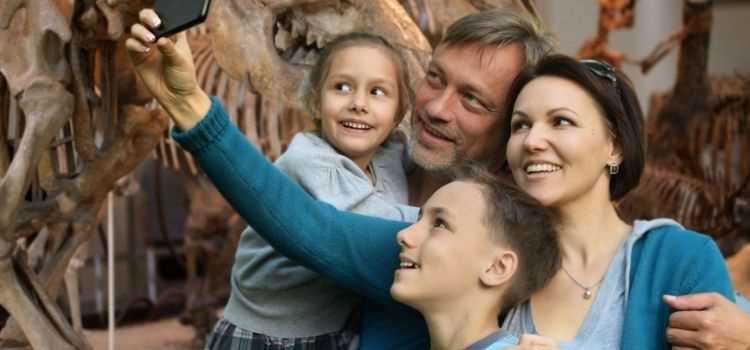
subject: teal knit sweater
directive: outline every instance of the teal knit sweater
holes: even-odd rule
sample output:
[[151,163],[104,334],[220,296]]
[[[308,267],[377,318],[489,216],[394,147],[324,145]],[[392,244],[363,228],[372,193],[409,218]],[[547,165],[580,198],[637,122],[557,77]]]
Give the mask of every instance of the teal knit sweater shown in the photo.
[[[429,349],[429,341],[425,323],[418,312],[393,300],[389,292],[400,249],[395,238],[397,233],[409,224],[339,211],[329,204],[316,201],[280,172],[257,151],[228,119],[218,100],[212,97],[213,103],[209,113],[196,127],[184,133],[173,130],[172,136],[189,152],[228,201],[248,223],[262,233],[267,241],[285,256],[365,296],[360,349]],[[734,301],[731,284],[722,258],[713,242],[707,237],[695,234],[683,235],[684,230],[675,227],[660,235],[649,234],[637,242],[632,250],[633,260],[630,270],[629,294],[622,345],[622,349],[668,349],[664,334],[669,311],[661,301],[662,294],[681,294],[704,291],[717,291]]]

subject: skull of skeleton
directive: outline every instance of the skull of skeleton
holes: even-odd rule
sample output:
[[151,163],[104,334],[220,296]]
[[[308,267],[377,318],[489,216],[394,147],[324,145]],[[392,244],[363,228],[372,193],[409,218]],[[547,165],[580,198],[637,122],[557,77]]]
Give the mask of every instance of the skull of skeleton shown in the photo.
[[328,0],[324,1],[304,0],[263,1],[257,0],[213,0],[207,24],[210,29],[218,62],[233,77],[244,80],[258,92],[264,95],[274,97],[293,105],[298,105],[296,98],[298,88],[306,72],[314,62],[320,50],[335,36],[352,31],[366,31],[379,34],[391,41],[397,47],[402,48],[407,61],[412,87],[421,79],[431,52],[430,45],[414,23],[396,0],[373,1],[369,0]]

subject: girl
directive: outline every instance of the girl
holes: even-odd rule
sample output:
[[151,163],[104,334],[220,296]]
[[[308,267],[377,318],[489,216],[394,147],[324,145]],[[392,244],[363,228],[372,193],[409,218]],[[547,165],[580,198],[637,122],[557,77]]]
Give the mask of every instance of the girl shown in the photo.
[[[318,130],[296,134],[286,152],[276,162],[277,167],[302,186],[308,193],[341,209],[397,220],[412,221],[416,219],[417,209],[404,205],[408,199],[404,167],[406,135],[398,127],[409,106],[409,93],[406,65],[400,53],[382,37],[368,33],[354,32],[337,37],[324,48],[301,89],[301,99]],[[354,293],[291,261],[277,252],[249,227],[241,236],[231,278],[232,292],[221,319],[216,326],[206,346],[212,349],[227,349],[242,343],[253,349],[304,349],[356,347],[356,318],[351,315],[360,300]]]

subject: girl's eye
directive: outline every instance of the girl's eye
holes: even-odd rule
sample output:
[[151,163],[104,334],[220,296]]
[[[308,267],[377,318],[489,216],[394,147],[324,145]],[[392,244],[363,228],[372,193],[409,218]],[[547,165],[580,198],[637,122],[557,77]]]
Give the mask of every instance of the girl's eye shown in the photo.
[[373,88],[370,92],[372,95],[377,96],[385,96],[386,94],[385,90],[381,88]]
[[341,91],[345,91],[347,92],[352,90],[351,86],[349,84],[345,83],[336,83],[334,86],[336,90]]

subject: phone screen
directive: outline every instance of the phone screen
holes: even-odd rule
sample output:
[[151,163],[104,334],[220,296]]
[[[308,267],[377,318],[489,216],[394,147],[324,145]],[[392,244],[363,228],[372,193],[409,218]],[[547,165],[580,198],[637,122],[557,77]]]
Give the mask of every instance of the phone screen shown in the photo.
[[162,25],[158,28],[151,31],[158,38],[171,35],[203,22],[206,18],[211,0],[158,0],[154,6],[154,10],[161,19]]

